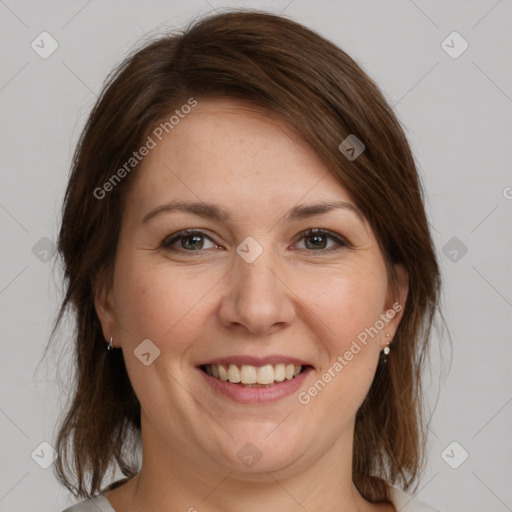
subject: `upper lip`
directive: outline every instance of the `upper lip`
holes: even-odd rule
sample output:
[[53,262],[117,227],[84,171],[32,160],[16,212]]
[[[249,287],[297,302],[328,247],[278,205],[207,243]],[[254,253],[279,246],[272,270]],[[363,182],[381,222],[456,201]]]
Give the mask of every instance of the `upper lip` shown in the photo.
[[234,364],[238,366],[245,365],[259,366],[281,364],[291,364],[305,366],[312,366],[309,362],[293,357],[281,355],[272,355],[261,357],[259,357],[238,355],[236,356],[229,356],[212,359],[199,364],[198,366],[221,364]]

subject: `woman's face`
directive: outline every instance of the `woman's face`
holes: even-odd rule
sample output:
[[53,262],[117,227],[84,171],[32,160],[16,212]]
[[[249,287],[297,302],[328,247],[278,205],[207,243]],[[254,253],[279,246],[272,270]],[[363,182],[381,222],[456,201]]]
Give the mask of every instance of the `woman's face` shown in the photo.
[[[401,314],[396,311],[405,301],[407,285],[400,287],[400,296],[393,295],[377,240],[349,195],[316,155],[272,116],[259,114],[240,102],[228,100],[204,100],[162,138],[143,160],[126,200],[112,287],[97,294],[97,308],[107,340],[113,332],[115,346],[121,347],[131,382],[141,404],[144,461],[166,456],[208,471],[231,470],[243,472],[247,479],[265,471],[295,471],[321,460],[328,464],[350,450],[356,413],[371,385],[381,350],[393,339]],[[310,207],[327,203],[341,206],[323,209]],[[320,229],[320,233],[306,234],[309,229]]]

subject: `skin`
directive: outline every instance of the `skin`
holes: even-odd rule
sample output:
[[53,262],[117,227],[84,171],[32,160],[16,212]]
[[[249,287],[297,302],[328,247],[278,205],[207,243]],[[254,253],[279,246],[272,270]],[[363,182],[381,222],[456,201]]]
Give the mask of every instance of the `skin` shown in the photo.
[[[209,99],[200,102],[145,158],[127,197],[111,286],[101,282],[97,289],[96,306],[106,341],[113,334],[115,347],[121,347],[131,382],[141,404],[143,459],[141,472],[126,484],[105,494],[117,512],[178,510],[187,511],[299,511],[394,511],[392,504],[367,502],[354,488],[351,470],[355,416],[371,385],[381,350],[392,340],[402,314],[398,313],[306,406],[298,402],[297,393],[268,404],[240,404],[213,391],[198,374],[197,365],[214,358],[231,355],[286,355],[308,361],[314,368],[299,391],[307,390],[351,345],[361,331],[372,325],[395,303],[405,304],[408,279],[401,267],[396,267],[400,280],[398,294],[393,293],[379,246],[370,226],[350,209],[338,209],[302,220],[284,221],[287,211],[298,204],[314,204],[332,200],[356,203],[311,149],[270,113],[264,114],[239,101]],[[148,211],[176,199],[214,203],[229,211],[231,219],[225,222],[181,212],[161,213],[142,223]],[[150,339],[160,349],[160,356],[146,367],[133,353],[143,339]],[[263,247],[263,254],[249,264],[235,250],[250,235]],[[188,228],[202,229],[207,235],[197,241],[186,237],[174,243],[175,252],[161,244],[173,234]],[[246,469],[236,454],[249,441],[263,456],[254,466]],[[311,228],[322,228],[350,243],[341,247],[329,236],[320,238],[321,249],[301,233]]]

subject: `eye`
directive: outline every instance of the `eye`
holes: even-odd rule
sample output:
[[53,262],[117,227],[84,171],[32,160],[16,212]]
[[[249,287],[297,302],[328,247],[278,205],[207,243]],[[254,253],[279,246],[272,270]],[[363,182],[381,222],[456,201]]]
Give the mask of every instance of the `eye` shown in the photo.
[[[210,248],[204,246],[204,239],[207,239],[213,242],[211,238],[201,231],[196,229],[190,229],[179,232],[168,237],[162,242],[161,247],[167,250],[180,252],[192,252]],[[172,247],[181,240],[181,247]]]
[[[305,240],[305,244],[306,249],[311,249],[315,252],[328,252],[337,250],[343,247],[348,247],[349,243],[328,231],[320,229],[311,229],[303,233],[299,241]],[[335,242],[334,247],[327,248],[329,238]]]

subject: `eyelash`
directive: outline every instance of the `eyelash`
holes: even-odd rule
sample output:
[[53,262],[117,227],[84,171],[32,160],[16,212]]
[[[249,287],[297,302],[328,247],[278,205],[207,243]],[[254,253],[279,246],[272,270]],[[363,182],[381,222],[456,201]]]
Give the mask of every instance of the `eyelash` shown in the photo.
[[[169,236],[162,241],[161,246],[164,250],[185,253],[193,253],[202,252],[208,249],[189,250],[172,248],[173,244],[182,239],[195,234],[199,234],[209,239],[214,243],[216,242],[203,231],[199,229],[187,229]],[[313,250],[303,249],[308,252],[313,253],[328,253],[349,247],[351,246],[347,241],[340,237],[335,235],[329,231],[317,228],[312,228],[301,233],[296,243],[307,237],[311,237],[315,235],[322,235],[332,239],[339,245],[336,247],[327,249]]]

